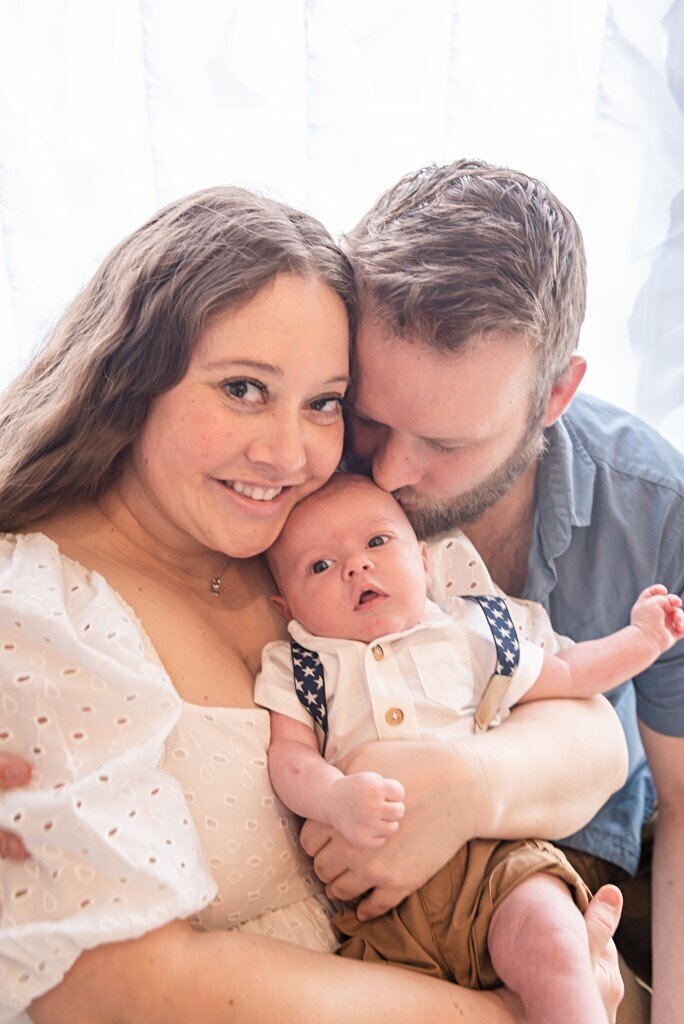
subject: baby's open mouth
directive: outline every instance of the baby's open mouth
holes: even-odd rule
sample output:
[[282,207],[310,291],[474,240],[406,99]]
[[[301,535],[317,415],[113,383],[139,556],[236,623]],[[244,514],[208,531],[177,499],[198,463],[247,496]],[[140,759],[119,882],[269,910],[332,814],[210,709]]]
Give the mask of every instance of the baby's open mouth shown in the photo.
[[357,608],[380,599],[384,599],[386,595],[378,590],[372,589],[366,589],[361,592],[357,601]]

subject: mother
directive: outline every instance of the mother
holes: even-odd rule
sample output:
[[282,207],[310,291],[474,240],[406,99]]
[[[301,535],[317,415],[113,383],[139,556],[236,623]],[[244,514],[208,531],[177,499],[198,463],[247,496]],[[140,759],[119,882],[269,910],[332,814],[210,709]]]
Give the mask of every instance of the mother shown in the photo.
[[[378,969],[310,951],[332,949],[324,896],[297,844],[294,824],[270,790],[266,767],[268,714],[252,704],[252,684],[262,646],[282,629],[268,603],[272,583],[258,555],[275,539],[291,507],[331,475],[340,457],[349,346],[356,311],[352,269],[319,223],[302,214],[235,188],[217,188],[174,202],[117,247],[65,314],[47,346],[5,396],[0,414],[5,448],[0,464],[0,649],[3,703],[2,752],[30,752],[36,766],[31,787],[6,794],[0,825],[19,832],[32,857],[6,864],[2,876],[1,1021],[27,1008],[36,1022],[267,1021],[411,1021],[477,1019],[481,1024],[519,1020],[519,1009],[502,993],[472,993],[404,971]],[[504,728],[454,750],[405,744],[364,751],[364,766],[387,760],[407,785],[408,812],[399,834],[379,852],[352,852],[321,827],[309,823],[304,841],[331,887],[358,894],[374,887],[371,905],[423,882],[472,835],[566,834],[589,817],[621,780],[620,735],[599,705],[565,703],[561,716],[555,706],[521,708]]]

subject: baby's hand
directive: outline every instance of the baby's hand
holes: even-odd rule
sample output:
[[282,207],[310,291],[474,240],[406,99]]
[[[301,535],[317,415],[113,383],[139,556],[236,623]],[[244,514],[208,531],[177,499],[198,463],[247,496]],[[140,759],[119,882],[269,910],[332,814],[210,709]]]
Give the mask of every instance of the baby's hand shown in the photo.
[[655,584],[643,591],[633,606],[631,614],[631,624],[640,629],[656,649],[656,657],[666,651],[684,636],[684,613],[682,609],[682,601],[679,596],[668,593],[666,587],[659,584]]
[[396,780],[386,778],[374,772],[359,772],[337,779],[332,785],[330,791],[330,823],[350,842],[357,846],[370,848],[382,845],[387,837],[398,831],[400,819],[404,816],[404,786]]

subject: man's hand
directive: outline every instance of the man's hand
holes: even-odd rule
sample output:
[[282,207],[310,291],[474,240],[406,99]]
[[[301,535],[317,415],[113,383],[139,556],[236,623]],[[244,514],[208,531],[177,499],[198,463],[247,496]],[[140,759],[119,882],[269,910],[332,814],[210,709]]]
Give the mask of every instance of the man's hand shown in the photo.
[[607,1011],[610,1024],[614,1024],[618,1007],[624,995],[624,986],[619,972],[616,946],[612,937],[618,925],[622,909],[622,896],[618,887],[606,885],[600,888],[590,903],[584,916],[585,925],[587,929],[590,954],[599,991]]
[[[584,917],[588,938],[590,956],[598,989],[606,1011],[608,1024],[615,1024],[617,1011],[624,995],[624,988],[618,965],[617,951],[612,937],[618,925],[622,906],[622,898],[620,892],[615,886],[607,885],[600,888],[590,903]],[[518,997],[506,989],[500,988],[495,990],[507,1012],[507,1018],[516,1024],[526,1024],[527,1018]]]
[[400,819],[404,816],[404,787],[400,782],[373,772],[359,772],[338,778],[330,787],[330,820],[335,829],[346,839],[357,847],[371,848],[383,845],[388,837],[398,831]]
[[639,629],[653,646],[656,658],[684,637],[684,615],[681,597],[668,593],[666,587],[660,584],[655,584],[643,591],[633,606],[630,618],[631,624]]
[[[31,766],[21,758],[16,755],[6,754],[0,754],[0,791],[27,785],[31,777]],[[0,856],[16,860],[25,860],[28,854],[19,838],[11,833],[0,830]]]

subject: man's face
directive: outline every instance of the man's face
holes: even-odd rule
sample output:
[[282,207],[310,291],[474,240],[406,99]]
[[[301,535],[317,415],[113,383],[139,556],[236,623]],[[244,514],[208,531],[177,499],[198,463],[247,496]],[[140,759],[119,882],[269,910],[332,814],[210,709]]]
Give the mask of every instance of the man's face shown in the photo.
[[432,536],[474,519],[501,498],[543,449],[542,418],[532,421],[530,394],[535,372],[534,352],[524,338],[496,331],[463,353],[444,355],[419,341],[400,339],[370,317],[362,319],[358,336],[358,385],[348,438],[350,468],[372,473],[377,485],[393,493],[404,508],[419,537]]

